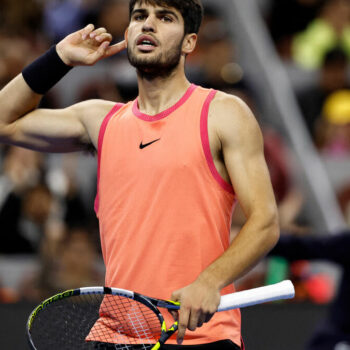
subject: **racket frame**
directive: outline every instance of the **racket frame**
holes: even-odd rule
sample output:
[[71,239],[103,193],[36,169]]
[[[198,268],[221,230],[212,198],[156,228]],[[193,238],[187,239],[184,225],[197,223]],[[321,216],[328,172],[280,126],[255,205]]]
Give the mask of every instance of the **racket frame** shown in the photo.
[[[33,310],[28,319],[27,324],[27,336],[32,350],[37,350],[32,339],[30,332],[32,324],[39,313],[48,305],[57,301],[74,296],[91,294],[108,295],[119,295],[140,302],[149,308],[156,314],[161,326],[161,336],[157,343],[153,346],[152,350],[156,350],[160,348],[171,335],[176,332],[178,325],[177,321],[168,329],[161,313],[158,308],[165,308],[169,310],[180,310],[180,303],[169,300],[162,300],[145,296],[141,294],[124,289],[105,287],[82,287],[84,288],[73,289],[57,294],[47,299],[41,303]],[[217,311],[222,311],[259,304],[271,301],[283,299],[289,299],[293,298],[295,294],[294,287],[291,281],[287,280],[275,284],[234,293],[222,296],[220,304]]]
[[27,331],[27,339],[32,350],[37,350],[31,335],[31,328],[34,321],[40,312],[42,310],[49,305],[60,300],[74,296],[94,294],[103,295],[117,295],[129,298],[141,303],[151,309],[156,315],[160,323],[161,331],[161,336],[157,343],[153,346],[152,350],[157,350],[172,334],[176,332],[177,328],[177,322],[175,322],[168,330],[162,314],[158,309],[158,307],[174,310],[178,310],[181,306],[178,302],[162,300],[145,296],[141,294],[123,289],[97,286],[95,287],[84,287],[65,291],[57,294],[45,300],[38,305],[37,306],[28,317],[26,329]]

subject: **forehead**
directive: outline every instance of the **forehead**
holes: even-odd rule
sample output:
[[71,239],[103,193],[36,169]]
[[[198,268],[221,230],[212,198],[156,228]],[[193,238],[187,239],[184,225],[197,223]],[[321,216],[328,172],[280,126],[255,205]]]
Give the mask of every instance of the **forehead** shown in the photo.
[[180,11],[174,7],[168,5],[164,3],[160,2],[159,3],[151,0],[149,1],[146,0],[136,1],[133,11],[143,9],[141,10],[152,11],[158,11],[167,12],[165,11],[173,12],[180,18],[182,18],[182,15]]

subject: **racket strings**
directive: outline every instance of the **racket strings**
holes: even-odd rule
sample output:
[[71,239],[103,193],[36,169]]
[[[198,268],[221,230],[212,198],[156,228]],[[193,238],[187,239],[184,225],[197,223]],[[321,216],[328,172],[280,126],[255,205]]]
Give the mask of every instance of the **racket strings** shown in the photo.
[[100,318],[91,331],[89,338],[112,343],[141,344],[154,344],[159,338],[161,333],[160,326],[160,322],[156,314],[148,307],[132,299],[119,296],[106,295],[100,307]]
[[161,325],[157,315],[154,311],[140,302],[122,296],[89,294],[62,299],[45,306],[34,318],[30,331],[31,338],[37,350],[50,350],[111,349],[129,350],[138,349],[146,350],[152,348],[161,335]]

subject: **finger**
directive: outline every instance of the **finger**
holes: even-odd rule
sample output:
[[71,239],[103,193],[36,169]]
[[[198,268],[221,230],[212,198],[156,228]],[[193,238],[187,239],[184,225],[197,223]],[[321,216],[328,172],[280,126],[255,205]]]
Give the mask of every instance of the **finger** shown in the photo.
[[179,316],[178,329],[177,338],[177,342],[180,346],[182,344],[185,334],[188,324],[189,320],[190,312],[188,308],[186,308],[182,307],[180,310]]
[[[170,300],[174,301],[175,302],[179,302],[180,300],[180,295],[181,297],[180,291],[174,291],[171,296]],[[178,321],[179,319],[179,311],[177,310],[169,310],[169,311],[173,317],[175,321]]]
[[112,56],[126,49],[126,44],[125,40],[124,40],[120,42],[111,46],[109,46],[105,53],[105,56],[108,57]]
[[188,329],[192,331],[195,331],[198,325],[200,319],[201,313],[199,311],[192,309],[190,315],[188,326]]
[[206,321],[206,314],[202,313],[201,313],[198,319],[197,326],[197,327],[201,327]]
[[102,42],[107,41],[111,42],[112,40],[112,35],[108,33],[104,33],[102,34],[101,34],[95,37],[95,40],[98,42]]
[[86,64],[88,65],[92,65],[94,64],[100,60],[105,57],[105,53],[109,45],[109,42],[103,42],[97,49],[86,58]]
[[176,310],[169,310],[170,314],[171,314],[175,321],[178,321],[179,317],[179,312]]
[[82,39],[85,40],[88,36],[94,29],[94,25],[92,24],[87,25],[85,28],[84,27],[81,31]]
[[176,290],[175,292],[174,290],[171,296],[171,299],[169,299],[176,302],[180,302],[181,294],[181,290]]
[[89,36],[90,38],[94,38],[102,34],[107,32],[107,30],[105,28],[101,27],[102,28],[99,28],[90,33]]
[[103,57],[106,57],[106,53],[110,43],[109,41],[104,41],[104,43],[103,41],[96,52],[96,59],[99,59]]

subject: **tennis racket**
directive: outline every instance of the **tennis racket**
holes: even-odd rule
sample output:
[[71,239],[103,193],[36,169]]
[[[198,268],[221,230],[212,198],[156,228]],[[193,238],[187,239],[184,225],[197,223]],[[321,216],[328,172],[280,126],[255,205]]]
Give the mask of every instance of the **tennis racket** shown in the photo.
[[[122,349],[143,349],[158,350],[177,329],[177,322],[167,329],[163,316],[159,309],[178,310],[180,306],[179,302],[168,301],[152,298],[130,291],[121,289],[104,287],[86,287],[63,292],[49,298],[37,306],[28,318],[27,327],[27,335],[31,349],[39,350]],[[222,311],[249,306],[266,302],[294,297],[294,288],[291,281],[287,280],[279,283],[234,293],[222,296],[218,311]]]

